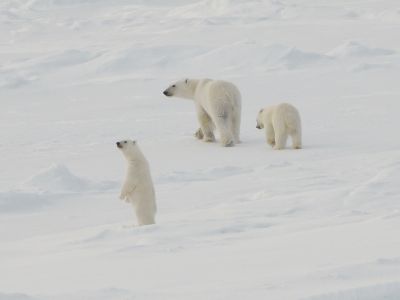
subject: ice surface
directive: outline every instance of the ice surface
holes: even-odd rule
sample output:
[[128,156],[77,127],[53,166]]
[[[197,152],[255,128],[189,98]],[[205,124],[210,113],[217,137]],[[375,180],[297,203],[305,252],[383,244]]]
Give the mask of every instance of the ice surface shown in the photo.
[[354,289],[326,295],[307,298],[309,300],[339,300],[343,299],[350,300],[373,300],[380,299],[391,300],[395,300],[399,298],[400,292],[400,283],[387,283],[387,284],[372,286],[362,287]]
[[[0,300],[252,299],[313,300],[400,299],[400,191],[399,86],[400,58],[400,13],[398,0],[349,1],[291,0],[175,0],[171,1],[153,0],[2,0],[0,6]],[[172,81],[188,77],[209,77],[232,81],[240,88],[243,98],[242,143],[229,149],[196,140],[193,136],[198,127],[193,102],[163,97],[162,92]],[[157,225],[135,228],[133,208],[118,199],[120,185],[125,175],[125,162],[115,145],[115,140],[136,138],[149,161],[156,189],[158,205]],[[259,108],[282,101],[293,103],[299,110],[303,121],[304,149],[274,151],[265,143],[264,133],[254,128]]]

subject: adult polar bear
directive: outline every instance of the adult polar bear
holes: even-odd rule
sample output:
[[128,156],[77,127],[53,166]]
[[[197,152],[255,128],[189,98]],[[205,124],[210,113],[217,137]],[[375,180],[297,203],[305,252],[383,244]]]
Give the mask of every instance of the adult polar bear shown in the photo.
[[196,107],[198,120],[200,124],[200,128],[195,134],[196,137],[206,142],[215,142],[214,131],[215,127],[220,135],[220,141],[223,146],[232,146],[240,141],[241,104],[241,95],[237,87],[232,83],[220,80],[204,79],[186,79],[177,82],[169,86],[163,93],[168,97],[173,96],[194,100]]

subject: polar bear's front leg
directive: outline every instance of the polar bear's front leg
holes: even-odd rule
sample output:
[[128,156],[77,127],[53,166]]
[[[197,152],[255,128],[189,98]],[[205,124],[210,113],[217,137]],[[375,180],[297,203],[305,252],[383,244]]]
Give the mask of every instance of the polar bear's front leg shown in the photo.
[[275,132],[273,127],[272,124],[268,124],[270,125],[266,125],[266,140],[269,145],[273,147],[274,145],[275,147]]
[[121,190],[121,192],[119,198],[128,202],[129,199],[132,195],[136,187],[136,185],[131,183],[132,182],[125,182]]
[[202,107],[198,106],[197,109],[197,114],[198,120],[200,124],[200,129],[196,131],[195,135],[198,139],[202,139],[206,142],[213,142],[215,141],[215,137],[213,132],[214,130],[214,126],[212,121],[208,114],[206,113]]

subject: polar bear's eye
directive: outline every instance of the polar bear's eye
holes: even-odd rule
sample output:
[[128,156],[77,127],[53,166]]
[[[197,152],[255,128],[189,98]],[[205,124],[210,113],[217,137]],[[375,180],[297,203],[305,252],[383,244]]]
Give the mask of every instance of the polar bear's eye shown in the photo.
[[173,88],[177,86],[176,85],[172,85]]
[[125,145],[127,142],[128,141],[124,141]]

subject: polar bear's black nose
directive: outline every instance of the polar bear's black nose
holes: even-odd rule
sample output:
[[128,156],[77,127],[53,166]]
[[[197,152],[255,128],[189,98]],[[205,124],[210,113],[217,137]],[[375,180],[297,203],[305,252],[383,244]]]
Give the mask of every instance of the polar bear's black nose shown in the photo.
[[167,96],[168,94],[168,92],[166,90],[162,93]]
[[121,146],[120,142],[116,142],[117,147],[120,148]]

